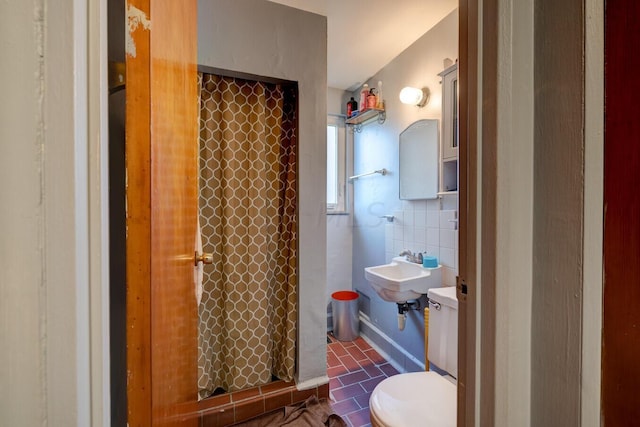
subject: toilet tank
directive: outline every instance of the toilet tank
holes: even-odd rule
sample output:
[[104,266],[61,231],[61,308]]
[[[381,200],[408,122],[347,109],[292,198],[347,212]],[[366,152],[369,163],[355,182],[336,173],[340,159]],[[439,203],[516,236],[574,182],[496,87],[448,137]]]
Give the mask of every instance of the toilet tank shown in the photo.
[[449,373],[452,377],[457,378],[458,316],[458,302],[456,296],[456,286],[449,286],[451,287],[432,288],[428,290],[429,306],[428,351],[428,356],[429,362],[435,365],[440,369]]

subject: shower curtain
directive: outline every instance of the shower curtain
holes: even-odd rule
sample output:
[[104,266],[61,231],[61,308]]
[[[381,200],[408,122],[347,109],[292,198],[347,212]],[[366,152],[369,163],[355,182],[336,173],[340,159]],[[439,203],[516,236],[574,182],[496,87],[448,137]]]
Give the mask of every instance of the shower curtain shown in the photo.
[[203,297],[199,309],[199,396],[203,398],[221,390],[229,392],[267,383],[275,377],[292,381],[295,369],[297,302],[297,208],[296,160],[297,148],[296,87],[286,86],[203,74],[198,77],[201,82],[200,115],[200,213],[204,251],[213,253],[213,264],[205,269]]

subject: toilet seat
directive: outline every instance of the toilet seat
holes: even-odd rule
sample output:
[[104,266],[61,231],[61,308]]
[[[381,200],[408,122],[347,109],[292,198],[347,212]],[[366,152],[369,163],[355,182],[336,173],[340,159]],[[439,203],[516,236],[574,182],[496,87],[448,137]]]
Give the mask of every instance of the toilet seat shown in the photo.
[[380,427],[456,427],[456,386],[437,373],[429,371],[400,374],[389,377],[376,386],[372,394],[369,402],[372,425]]

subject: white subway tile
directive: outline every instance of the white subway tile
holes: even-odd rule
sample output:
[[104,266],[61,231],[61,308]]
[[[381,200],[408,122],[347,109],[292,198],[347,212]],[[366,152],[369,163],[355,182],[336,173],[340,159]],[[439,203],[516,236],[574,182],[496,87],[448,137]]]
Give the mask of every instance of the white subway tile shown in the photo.
[[404,242],[403,240],[398,240],[394,239],[393,244],[393,252],[395,255],[396,256],[405,249]]
[[455,253],[455,268],[457,272],[459,270],[459,266],[458,262],[459,258],[458,250],[456,248]]
[[452,269],[448,267],[442,267],[442,271],[443,285],[446,286],[455,286],[456,284],[456,279],[457,273]]
[[456,229],[456,218],[457,218],[455,210],[440,211],[440,228],[443,229],[452,229],[452,230]]
[[414,212],[414,224],[415,226],[426,227],[427,225],[427,221],[426,217],[427,215],[427,211],[425,210],[417,210],[415,211]]
[[456,247],[456,234],[455,230],[447,229],[440,229],[440,246],[444,248],[455,249]]
[[440,215],[438,211],[427,211],[427,219],[426,226],[428,227],[439,228],[440,220]]
[[440,209],[440,204],[439,199],[435,199],[431,200],[427,200],[427,210],[430,211],[439,211]]
[[397,256],[397,254],[395,254],[392,252],[385,252],[385,263],[390,263],[392,261],[393,257]]
[[412,241],[413,241],[413,237],[414,229],[413,225],[409,226],[410,225],[407,225],[403,227],[403,239],[405,242]]
[[393,249],[393,227],[390,223],[385,226],[385,250],[388,251],[392,251]]
[[402,200],[402,210],[406,212],[407,211],[413,211],[414,209],[413,202],[409,200]]
[[414,239],[413,239],[415,243],[421,245],[419,246],[423,248],[425,247],[426,239],[425,240],[426,234],[426,228],[423,226],[415,226],[413,235]]
[[444,266],[455,268],[455,249],[441,247],[440,250],[440,256],[441,260],[440,263]]
[[427,244],[433,246],[440,246],[440,229],[438,228],[433,228],[429,227],[426,234]]
[[393,212],[394,220],[394,224],[397,224],[402,225],[404,222],[404,218],[403,211],[399,210]]
[[409,226],[414,226],[414,210],[406,211],[407,210],[403,211],[404,220],[404,224],[402,225]]
[[385,238],[393,238],[393,227],[394,227],[392,223],[386,223],[385,226]]
[[438,246],[433,246],[428,244],[426,250],[428,255],[437,257],[438,259],[438,261],[441,265],[440,258],[440,247]]
[[442,204],[441,209],[444,210],[456,210],[458,206],[458,198],[456,197],[444,197],[442,200]]
[[404,228],[402,225],[398,224],[394,224],[393,227],[393,239],[396,240],[403,240],[404,238]]
[[427,201],[425,200],[415,200],[417,201],[413,201],[414,212],[415,211],[420,211],[418,210],[425,211],[426,211],[427,207]]

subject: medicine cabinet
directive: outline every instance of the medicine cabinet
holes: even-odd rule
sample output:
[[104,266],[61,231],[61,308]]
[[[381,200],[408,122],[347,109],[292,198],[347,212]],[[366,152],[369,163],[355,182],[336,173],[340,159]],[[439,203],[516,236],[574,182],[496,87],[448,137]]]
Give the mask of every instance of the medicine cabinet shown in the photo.
[[409,200],[430,199],[438,198],[438,164],[439,160],[438,151],[438,120],[430,120],[426,119],[414,122],[401,133],[399,139],[399,199]]
[[458,154],[459,136],[458,115],[459,111],[458,102],[458,83],[457,62],[438,74],[442,79],[442,129],[441,154],[442,158],[441,171],[441,192],[448,192],[457,191],[458,187]]

